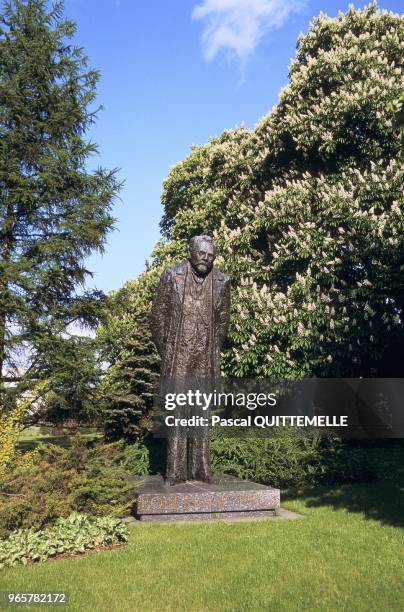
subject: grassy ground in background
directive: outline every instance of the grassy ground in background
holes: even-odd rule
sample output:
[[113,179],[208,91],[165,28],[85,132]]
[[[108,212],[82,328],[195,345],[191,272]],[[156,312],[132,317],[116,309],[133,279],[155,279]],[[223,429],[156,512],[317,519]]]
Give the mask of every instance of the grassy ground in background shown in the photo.
[[283,505],[305,515],[304,520],[205,524],[133,525],[128,549],[68,560],[53,561],[40,565],[10,569],[0,573],[0,590],[33,592],[68,591],[71,597],[70,610],[188,610],[192,611],[257,610],[317,610],[322,612],[335,609],[361,611],[404,610],[404,501],[402,481],[393,478],[388,481],[369,484],[322,488],[290,495]]
[[[68,434],[60,435],[52,435],[50,427],[36,426],[32,426],[22,431],[19,438],[18,447],[23,451],[33,450],[40,442],[59,445],[66,448],[72,443],[73,436]],[[102,439],[102,433],[95,428],[87,428],[80,428],[79,433],[80,437],[86,440]]]

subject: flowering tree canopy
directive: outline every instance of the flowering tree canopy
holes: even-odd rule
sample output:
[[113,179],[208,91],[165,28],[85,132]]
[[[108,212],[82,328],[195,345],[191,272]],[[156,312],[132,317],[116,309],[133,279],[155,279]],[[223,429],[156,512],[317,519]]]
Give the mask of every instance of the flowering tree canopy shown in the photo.
[[219,254],[216,265],[232,277],[233,303],[230,336],[223,360],[225,373],[237,376],[269,376],[295,378],[314,375],[345,376],[374,375],[387,349],[394,344],[404,345],[403,323],[404,225],[402,190],[403,161],[400,152],[400,129],[391,110],[403,91],[404,18],[371,5],[360,11],[352,8],[334,19],[322,14],[314,20],[308,33],[299,37],[296,57],[290,68],[290,83],[282,90],[278,105],[251,131],[243,128],[227,131],[204,146],[193,148],[188,158],[173,168],[162,189],[165,213],[161,224],[164,238],[157,246],[145,274],[125,285],[128,313],[148,308],[155,284],[164,267],[184,256],[186,244],[192,235],[209,232],[217,239]]

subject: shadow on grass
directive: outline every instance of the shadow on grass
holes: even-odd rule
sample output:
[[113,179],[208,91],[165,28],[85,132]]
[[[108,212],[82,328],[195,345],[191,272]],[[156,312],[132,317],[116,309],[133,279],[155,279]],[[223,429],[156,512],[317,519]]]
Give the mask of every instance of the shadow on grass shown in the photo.
[[336,509],[345,509],[351,512],[364,514],[365,518],[377,520],[385,524],[397,527],[404,527],[404,448],[397,440],[397,443],[386,444],[386,448],[368,448],[369,457],[374,465],[378,480],[368,483],[361,483],[338,485],[331,487],[319,487],[307,489],[301,492],[291,491],[285,495],[284,499],[304,498],[306,506],[316,508],[327,506]]
[[337,510],[344,509],[354,513],[361,513],[368,519],[373,519],[394,527],[404,527],[404,484],[390,481],[337,486],[333,488],[328,487],[306,490],[299,495],[288,493],[283,499],[300,497],[304,497],[305,504],[309,507],[317,508],[327,506]]

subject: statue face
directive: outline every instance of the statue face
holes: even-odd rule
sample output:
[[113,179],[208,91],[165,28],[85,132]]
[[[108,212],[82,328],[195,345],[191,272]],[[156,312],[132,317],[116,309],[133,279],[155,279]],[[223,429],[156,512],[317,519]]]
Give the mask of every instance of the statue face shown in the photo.
[[201,240],[196,243],[193,248],[189,250],[189,259],[194,269],[198,275],[203,276],[209,273],[213,266],[213,263],[215,259],[215,250],[214,245],[208,242]]

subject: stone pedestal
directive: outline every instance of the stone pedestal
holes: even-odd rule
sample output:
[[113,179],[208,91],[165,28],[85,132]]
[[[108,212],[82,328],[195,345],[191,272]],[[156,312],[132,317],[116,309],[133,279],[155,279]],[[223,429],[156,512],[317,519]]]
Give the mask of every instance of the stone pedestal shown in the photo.
[[190,481],[172,486],[166,484],[161,476],[148,477],[136,491],[135,515],[138,520],[145,521],[173,521],[208,520],[220,518],[254,518],[274,516],[280,507],[280,490],[227,475],[215,477],[215,482],[210,484],[197,481]]

